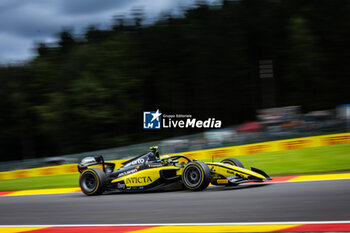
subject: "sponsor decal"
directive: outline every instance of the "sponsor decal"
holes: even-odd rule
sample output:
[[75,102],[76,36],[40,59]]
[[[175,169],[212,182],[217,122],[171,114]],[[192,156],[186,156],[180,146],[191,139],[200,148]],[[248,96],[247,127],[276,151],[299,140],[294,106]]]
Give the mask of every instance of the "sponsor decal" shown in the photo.
[[311,141],[307,140],[293,140],[295,141],[291,141],[285,142],[283,143],[284,147],[286,150],[297,149],[301,149],[306,147],[306,145]]
[[350,135],[347,135],[343,136],[337,136],[329,137],[325,138],[325,141],[327,145],[343,144],[346,143],[350,142]]
[[202,120],[200,119],[194,118],[189,114],[162,114],[159,110],[155,111],[143,111],[143,129],[158,129],[165,128],[163,129],[176,128],[221,128],[222,122],[214,118],[210,118]]
[[236,173],[230,170],[226,170],[227,173],[231,174],[235,174]]
[[52,168],[45,168],[41,170],[41,174],[46,175],[50,175],[54,174],[52,170]]
[[135,172],[138,170],[136,169],[131,169],[133,170],[126,171],[119,174],[118,173],[118,177],[124,176]]
[[149,164],[148,166],[151,168],[157,167],[161,167],[164,165],[160,164]]
[[117,186],[119,189],[125,189],[126,187],[126,185],[124,184],[118,183]]
[[142,158],[140,158],[138,159],[133,161],[125,165],[124,167],[127,167],[132,165],[141,164],[142,164],[146,161]]
[[26,174],[26,172],[24,171],[17,171],[13,174],[16,174],[14,176],[17,178],[23,178],[27,177]]
[[199,153],[195,153],[197,152],[193,153],[185,153],[185,154],[188,158],[192,159],[196,158]]
[[126,184],[132,184],[147,183],[152,182],[152,180],[150,176],[145,176],[141,177],[135,177],[127,178],[126,180]]
[[216,150],[214,151],[215,155],[213,155],[217,158],[218,157],[228,157],[228,150],[226,149],[218,149],[220,150]]
[[218,179],[217,182],[219,184],[227,184],[228,182],[228,180],[226,179]]
[[140,158],[131,162],[132,165],[140,164],[144,163],[144,159],[142,158]]
[[251,154],[260,153],[266,152],[266,150],[268,146],[266,145],[255,145],[251,146],[247,146],[246,148],[247,154]]
[[76,165],[69,165],[71,166],[67,166],[65,169],[67,173],[75,172],[76,170]]

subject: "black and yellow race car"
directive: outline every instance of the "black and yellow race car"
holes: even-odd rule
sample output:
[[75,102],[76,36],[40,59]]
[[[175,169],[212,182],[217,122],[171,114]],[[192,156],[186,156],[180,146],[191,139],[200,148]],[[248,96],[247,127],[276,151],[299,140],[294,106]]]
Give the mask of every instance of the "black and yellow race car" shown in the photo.
[[266,173],[258,169],[252,167],[251,170],[245,169],[243,165],[239,160],[231,158],[225,159],[220,162],[201,162],[194,159],[192,160],[183,155],[165,156],[159,156],[158,147],[150,147],[150,151],[127,161],[123,162],[121,167],[115,169],[115,163],[105,162],[103,156],[89,157],[84,158],[78,166],[78,170],[81,174],[80,179],[80,186],[82,191],[87,195],[96,195],[101,194],[106,191],[140,191],[168,189],[178,187],[195,191],[199,191],[207,188],[209,184],[218,185],[234,186],[246,182],[263,182],[271,179]]

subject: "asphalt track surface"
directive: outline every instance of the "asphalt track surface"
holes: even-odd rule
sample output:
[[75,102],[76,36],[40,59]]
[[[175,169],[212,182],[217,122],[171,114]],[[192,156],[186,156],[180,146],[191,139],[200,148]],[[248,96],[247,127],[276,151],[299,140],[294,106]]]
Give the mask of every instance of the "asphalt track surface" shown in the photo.
[[92,197],[88,197],[81,193],[25,196],[0,196],[0,225],[20,225],[71,224],[121,224],[168,223],[200,223],[251,222],[303,221],[323,221],[350,220],[350,180],[331,180],[324,181],[280,183],[262,184],[248,184],[230,188],[218,187],[210,187],[206,190],[201,192],[184,191],[112,194]]

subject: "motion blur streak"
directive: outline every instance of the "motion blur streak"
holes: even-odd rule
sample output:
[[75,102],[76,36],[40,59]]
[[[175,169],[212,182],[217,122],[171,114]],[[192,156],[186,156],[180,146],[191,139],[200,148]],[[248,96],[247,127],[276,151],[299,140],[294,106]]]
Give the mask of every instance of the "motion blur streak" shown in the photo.
[[350,173],[345,173],[343,174],[333,174],[319,175],[315,175],[299,176],[291,179],[288,181],[307,181],[320,180],[324,180],[341,179],[350,179]]
[[145,230],[138,231],[138,233],[149,233],[153,232],[158,233],[185,233],[194,232],[198,233],[211,232],[271,232],[275,232],[282,229],[294,227],[299,226],[297,225],[219,225],[214,225],[212,226],[162,226],[154,228],[145,229]]
[[[269,181],[264,182],[266,183],[287,182],[293,182],[314,181],[322,181],[331,180],[346,179],[350,179],[350,173],[345,173],[341,174],[334,174],[318,175],[296,176],[277,177],[273,177],[273,180]],[[0,192],[0,196],[13,196],[34,195],[55,194],[60,194],[77,192],[81,192],[81,188],[57,188],[55,189],[38,189],[30,190],[12,191]]]
[[24,232],[28,232],[40,229],[44,229],[47,227],[19,227],[13,226],[15,227],[0,227],[1,232],[4,233],[11,233]]
[[[334,134],[299,138],[284,140],[268,141],[260,143],[249,144],[237,146],[223,147],[212,149],[200,150],[185,152],[182,153],[190,158],[200,160],[211,159],[214,152],[217,157],[222,157],[237,156],[267,152],[272,152],[288,150],[325,146],[350,143],[350,133],[343,133],[341,134]],[[77,173],[76,164],[64,164],[66,165],[61,165],[18,170],[10,171],[0,172],[0,180],[6,180],[20,178],[45,176]],[[114,162],[118,168],[125,160],[112,160],[108,162]]]
[[1,191],[0,194],[0,196],[4,195],[9,196],[16,195],[14,196],[23,195],[30,195],[49,194],[53,194],[66,193],[79,192],[80,190],[80,188],[60,188],[58,189],[43,189],[31,190],[27,190],[8,192],[4,192],[4,194],[3,195]]
[[103,233],[117,233],[132,232],[148,228],[150,227],[144,226],[104,226],[100,227],[96,226],[82,227],[73,227],[63,226],[61,227],[35,227],[37,228],[31,227],[33,228],[25,227],[3,227],[5,228],[0,227],[1,232],[4,233],[18,233],[22,232],[41,233],[79,233],[77,232],[92,233],[96,232]]
[[303,224],[289,224],[283,223],[277,224],[251,223],[239,225],[240,224],[201,225],[196,224],[176,225],[162,225],[128,226],[122,225],[116,226],[76,226],[68,225],[70,226],[38,227],[0,227],[1,232],[6,233],[17,233],[21,232],[42,233],[75,233],[79,232],[90,233],[96,232],[105,233],[124,233],[128,232],[147,233],[156,233],[160,232],[165,233],[194,233],[217,232],[326,232],[339,232],[350,231],[350,223],[321,223],[313,222],[315,223]]
[[302,225],[290,228],[280,230],[277,232],[341,232],[350,231],[350,224],[319,224],[309,225],[305,224],[307,225]]

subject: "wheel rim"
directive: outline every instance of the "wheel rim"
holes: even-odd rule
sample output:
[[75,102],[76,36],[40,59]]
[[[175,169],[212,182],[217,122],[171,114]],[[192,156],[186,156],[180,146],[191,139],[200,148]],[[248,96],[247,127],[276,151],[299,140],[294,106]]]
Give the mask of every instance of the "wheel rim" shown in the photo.
[[200,169],[196,166],[191,166],[186,169],[184,176],[184,180],[187,186],[191,187],[195,187],[199,185],[202,179],[202,173]]
[[97,181],[96,176],[89,172],[87,173],[85,173],[83,177],[82,183],[83,189],[87,191],[87,192],[91,192],[94,191],[97,185]]

